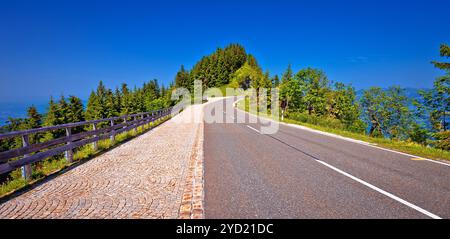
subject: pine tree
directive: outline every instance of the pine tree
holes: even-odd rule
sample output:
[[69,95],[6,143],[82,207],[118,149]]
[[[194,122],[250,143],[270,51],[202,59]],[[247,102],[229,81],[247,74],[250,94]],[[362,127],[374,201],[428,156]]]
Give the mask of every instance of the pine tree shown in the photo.
[[280,85],[280,81],[278,75],[275,75],[272,79],[272,83],[273,87],[278,87]]
[[285,72],[283,73],[281,82],[280,87],[280,100],[282,101],[282,105],[285,106],[285,109],[302,109],[304,108],[304,104],[302,102],[302,98],[303,96],[300,87],[299,83],[295,80],[293,76],[293,72],[290,64],[289,64]]
[[[38,128],[42,126],[42,118],[41,116],[34,105],[33,105],[27,109],[27,118],[25,122],[27,130],[28,129],[33,129]],[[29,139],[32,144],[39,142],[41,138],[42,138],[40,134],[33,134],[32,136],[31,134]]]
[[120,91],[118,87],[116,87],[114,94],[114,109],[117,113],[118,114],[120,115],[122,110],[122,96]]
[[45,126],[51,126],[60,124],[60,120],[59,122],[60,117],[59,113],[58,105],[54,102],[53,97],[51,97],[49,102],[49,106],[47,112],[44,123]]
[[181,65],[181,67],[177,74],[175,78],[175,83],[176,87],[180,88],[184,88],[189,89],[190,87],[189,72],[186,71],[183,65]]
[[[447,74],[450,74],[450,63],[448,62],[442,62],[432,61],[432,65],[433,63],[437,69],[438,68],[447,72]],[[447,44],[442,44],[440,47],[440,56],[442,57],[446,57],[446,58],[450,57],[450,46],[446,45]]]
[[85,118],[88,120],[92,120],[101,119],[101,114],[100,103],[99,99],[97,95],[94,91],[92,91],[88,100],[87,107],[85,113]]
[[121,102],[121,115],[127,115],[131,114],[132,109],[131,108],[132,95],[131,95],[129,90],[127,84],[123,83],[121,87],[121,93],[122,97]]
[[68,115],[69,107],[64,96],[62,94],[58,103],[59,119],[59,124],[65,124],[70,122]]
[[119,115],[119,112],[116,111],[114,95],[112,91],[108,89],[106,93],[104,108],[104,114],[105,112],[104,118],[111,118]]
[[[84,108],[81,100],[77,97],[73,96],[69,96],[69,101],[67,113],[67,119],[69,123],[81,122],[85,120],[84,113]],[[72,129],[72,134],[78,133],[83,131],[82,127],[77,127]]]
[[[61,113],[60,108],[58,104],[54,102],[53,97],[51,97],[50,100],[49,105],[46,116],[44,122],[44,126],[52,126],[62,124],[61,119]],[[49,131],[45,136],[46,140],[54,139],[57,138],[61,137],[65,135],[65,132],[59,130],[57,131]]]
[[29,129],[32,129],[41,127],[42,123],[42,118],[41,116],[34,105],[32,105],[32,106],[28,108],[27,113],[28,118],[27,119],[27,125]]

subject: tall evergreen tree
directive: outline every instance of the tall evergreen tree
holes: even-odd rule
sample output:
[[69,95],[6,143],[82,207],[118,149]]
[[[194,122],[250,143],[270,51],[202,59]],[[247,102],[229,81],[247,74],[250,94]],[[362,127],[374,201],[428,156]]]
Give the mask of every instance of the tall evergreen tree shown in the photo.
[[[61,115],[60,106],[56,103],[54,101],[52,96],[50,99],[49,105],[46,116],[44,122],[44,126],[50,126],[62,124],[61,119]],[[50,131],[46,133],[45,138],[48,139],[53,139],[61,137],[65,135],[65,132],[59,130],[57,131]]]
[[[67,119],[69,123],[81,122],[85,120],[84,109],[81,99],[75,96],[69,96],[68,102]],[[83,127],[77,127],[72,129],[72,134],[78,133],[83,131]]]
[[87,107],[85,113],[85,118],[88,120],[94,120],[101,119],[102,117],[101,112],[101,108],[99,98],[95,92],[93,91],[92,91],[88,100]]
[[60,99],[58,103],[59,119],[59,124],[63,124],[70,123],[69,116],[68,118],[69,110],[69,105],[68,105],[66,100],[64,96],[65,95],[61,95]]
[[[33,129],[38,128],[42,126],[42,118],[41,116],[34,105],[33,105],[27,109],[27,118],[25,122],[26,126],[24,127],[28,129]],[[30,135],[30,143],[34,144],[35,143],[39,142],[41,138],[42,138],[40,134],[32,134],[34,135]]]
[[183,65],[181,65],[181,67],[176,76],[175,77],[175,85],[179,88],[184,88],[189,89],[190,87],[189,74],[190,73],[185,70]]
[[301,111],[304,107],[304,104],[302,104],[302,96],[303,98],[302,92],[300,86],[298,82],[293,76],[293,72],[290,64],[289,64],[285,72],[283,73],[281,82],[280,87],[280,100],[285,103],[284,104],[287,110],[288,109],[297,109]]
[[280,84],[280,80],[278,76],[279,75],[275,75],[272,79],[272,83],[273,87],[278,87]]
[[27,125],[29,129],[31,129],[38,128],[42,126],[42,118],[41,116],[34,105],[31,105],[27,110]]
[[121,87],[121,93],[122,97],[121,102],[121,115],[127,115],[131,114],[132,111],[131,106],[132,100],[132,96],[128,87],[127,84],[123,83]]

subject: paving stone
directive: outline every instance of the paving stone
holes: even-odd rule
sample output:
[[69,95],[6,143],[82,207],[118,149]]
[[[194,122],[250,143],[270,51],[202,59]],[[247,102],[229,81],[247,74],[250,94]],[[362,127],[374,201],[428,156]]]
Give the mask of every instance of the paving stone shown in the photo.
[[[0,205],[0,218],[203,218],[203,203],[192,204],[192,197],[203,195],[203,122],[179,122],[195,114],[202,114],[203,105],[196,105],[191,107],[160,126],[120,146],[26,192],[5,202]],[[195,217],[192,213],[195,207]]]

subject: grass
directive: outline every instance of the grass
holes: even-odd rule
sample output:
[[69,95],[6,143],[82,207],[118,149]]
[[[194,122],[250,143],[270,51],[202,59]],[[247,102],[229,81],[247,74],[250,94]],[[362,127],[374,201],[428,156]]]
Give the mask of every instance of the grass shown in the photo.
[[[292,124],[301,125],[312,129],[330,133],[374,144],[380,147],[414,155],[421,157],[433,159],[438,160],[445,160],[450,161],[450,151],[443,150],[422,145],[413,142],[394,140],[383,138],[377,138],[371,137],[365,134],[350,132],[345,130],[311,124],[301,122],[294,120],[290,119],[286,118],[281,122]],[[237,107],[242,110],[249,112],[249,107],[246,99],[238,102]],[[260,115],[258,116],[269,118],[269,116],[264,114],[253,112],[249,113]],[[279,118],[278,121],[282,121]]]
[[151,128],[155,127],[169,119],[168,117],[154,122],[144,126],[144,128],[138,127],[137,133],[133,130],[119,134],[115,136],[115,141],[113,142],[109,139],[98,141],[98,150],[95,152],[91,144],[85,145],[76,149],[74,152],[74,162],[70,163],[61,155],[44,160],[37,164],[34,163],[32,179],[28,182],[21,177],[21,169],[16,169],[9,174],[10,178],[8,181],[0,185],[0,198],[11,194],[29,185],[36,183],[50,175],[57,173],[71,166],[90,159],[109,149],[135,137],[145,132]]

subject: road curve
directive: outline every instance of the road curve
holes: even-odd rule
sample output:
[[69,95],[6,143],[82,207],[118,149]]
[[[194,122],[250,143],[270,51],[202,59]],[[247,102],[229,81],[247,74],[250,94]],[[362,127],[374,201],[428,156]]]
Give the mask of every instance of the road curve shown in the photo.
[[[223,123],[204,124],[205,218],[450,218],[450,166],[426,161],[417,161],[408,156],[364,145],[286,125],[280,125],[279,131],[272,135],[260,135],[261,123]],[[233,101],[223,100],[210,104],[205,108],[219,106],[230,109]],[[236,122],[237,110],[233,109],[231,114],[216,110],[224,119],[228,117]],[[252,116],[244,114],[247,119]]]

